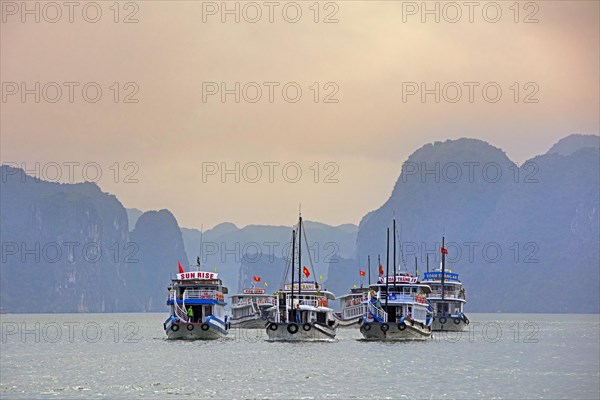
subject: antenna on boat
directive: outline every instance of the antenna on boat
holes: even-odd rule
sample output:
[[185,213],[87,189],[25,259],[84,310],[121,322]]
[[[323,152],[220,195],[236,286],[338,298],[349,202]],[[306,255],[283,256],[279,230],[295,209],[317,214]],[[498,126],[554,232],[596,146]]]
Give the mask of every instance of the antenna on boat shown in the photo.
[[386,300],[385,304],[386,312],[388,311],[388,304],[389,292],[388,288],[389,284],[389,237],[389,226],[387,229],[387,239],[386,260]]
[[394,240],[398,240],[398,241],[400,245],[400,252],[402,265],[404,266],[404,270],[407,270],[406,266],[406,262],[404,258],[402,242],[402,226],[400,223],[400,231],[399,236],[397,230],[394,233]]
[[[310,250],[310,246],[307,238],[306,231],[305,226],[302,232],[305,243],[305,245],[309,248],[308,255],[310,265],[312,273],[315,278],[315,286],[319,292],[321,285],[318,284],[316,280],[317,275],[316,274]],[[298,240],[302,240],[301,236]],[[303,226],[303,221],[302,224]]]
[[426,267],[428,273],[429,271],[429,258],[427,253],[426,258]]
[[201,266],[202,249],[203,245],[203,224],[201,224],[200,237],[200,246],[198,255],[197,260],[196,271],[199,271]]
[[289,322],[292,312],[296,312],[294,310],[294,281],[295,255],[294,257],[295,250],[296,236],[296,232],[297,231],[293,230],[292,235],[292,250],[291,273],[291,299],[290,306],[291,310],[287,313],[288,322]]
[[396,291],[396,269],[397,265],[396,252],[396,239],[395,235],[396,227],[396,220],[394,215],[393,222],[393,230],[394,234],[393,247],[393,260],[394,266],[393,270],[394,282],[394,288]]
[[418,263],[417,256],[415,256],[415,275],[417,278],[417,280],[419,275],[418,272]]
[[443,235],[442,240],[442,246],[441,250],[442,256],[442,266],[441,277],[442,301],[444,300],[445,296],[445,257],[446,253],[445,244],[445,238]]
[[301,254],[302,232],[302,222],[301,207],[301,203],[299,206],[299,222],[298,227],[299,231],[298,252],[298,297],[300,300],[301,288],[301,280],[302,271]]

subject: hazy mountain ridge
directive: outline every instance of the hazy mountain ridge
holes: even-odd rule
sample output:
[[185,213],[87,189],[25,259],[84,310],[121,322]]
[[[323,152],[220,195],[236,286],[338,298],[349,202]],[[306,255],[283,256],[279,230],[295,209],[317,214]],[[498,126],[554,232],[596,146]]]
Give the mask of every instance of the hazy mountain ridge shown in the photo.
[[[492,162],[502,167],[503,175],[497,180],[483,174],[482,179],[452,181],[442,178],[437,182],[430,177],[400,176],[388,201],[364,217],[359,226],[357,264],[366,271],[366,255],[371,254],[373,279],[376,274],[373,261],[380,253],[385,267],[385,243],[386,227],[391,226],[394,214],[401,227],[402,240],[405,244],[406,261],[409,271],[414,271],[414,255],[418,257],[420,271],[424,270],[425,254],[430,253],[430,268],[439,265],[439,249],[442,233],[451,244],[449,268],[458,270],[466,286],[469,300],[468,309],[473,311],[534,312],[600,312],[598,289],[599,282],[598,225],[600,156],[598,149],[588,145],[589,140],[577,141],[579,148],[569,145],[566,157],[555,151],[532,158],[517,168],[501,150],[479,140],[461,139],[423,146],[409,157],[407,162],[446,165],[453,163],[478,162],[482,165]],[[358,271],[345,275],[347,288],[358,282]],[[501,251],[500,258],[483,252],[483,248]],[[553,148],[560,150],[564,144],[573,142],[567,137]],[[469,254],[469,246],[477,246],[473,258]]]
[[[398,264],[413,272],[415,255],[421,272],[425,270],[425,254],[430,254],[430,269],[439,264],[439,243],[444,232],[450,252],[448,267],[459,272],[466,286],[469,311],[538,312],[599,312],[600,152],[596,144],[597,136],[573,135],[560,140],[547,152],[518,166],[500,149],[478,139],[449,140],[426,145],[415,151],[405,162],[389,199],[379,208],[364,215],[358,228],[350,223],[336,227],[305,220],[306,234],[311,246],[316,278],[322,275],[325,286],[339,296],[360,282],[359,269],[367,270],[366,257],[371,254],[371,279],[376,280],[378,253],[385,267],[385,234],[395,214],[403,249],[397,248]],[[104,192],[94,183],[62,184],[41,181],[13,168],[2,165],[1,200],[2,263],[0,267],[1,312],[86,312],[163,311],[167,282],[177,271],[177,259],[189,270],[200,250],[200,230],[180,228],[169,210],[154,211],[126,210],[115,196]],[[291,232],[291,226],[250,225],[240,228],[231,223],[223,223],[203,232],[203,270],[217,270],[232,293],[251,285],[256,274],[271,292],[279,288],[287,262]],[[480,249],[500,247],[502,257],[491,261]],[[467,243],[478,245],[471,260]],[[67,253],[69,243],[77,243],[74,254]],[[81,249],[87,245],[93,251],[85,257]],[[63,252],[54,260],[52,250],[59,248]],[[304,252],[303,264],[309,266],[308,255]],[[102,257],[91,261],[96,250]]]
[[[209,270],[215,269],[221,274],[221,278],[230,285],[230,290],[235,291],[240,290],[248,282],[240,277],[245,273],[240,269],[251,261],[253,273],[250,277],[256,274],[263,275],[259,267],[264,264],[267,277],[274,260],[280,260],[287,256],[291,239],[292,226],[250,225],[238,229],[234,224],[224,223],[202,233],[196,229],[182,228],[183,237],[187,252],[193,259],[200,254],[200,243],[203,242],[202,265]],[[334,226],[312,221],[304,221],[306,237],[311,245],[311,255],[313,259],[315,270],[320,275],[327,276],[329,259],[338,254],[348,257],[353,257],[355,250],[356,237],[358,230],[357,226],[350,224]],[[280,265],[279,274],[283,273],[284,265]],[[307,265],[309,261],[307,257],[305,261]],[[274,280],[269,276],[270,281]]]
[[600,149],[600,136],[594,135],[573,134],[561,139],[550,148],[546,154],[551,154],[556,153],[564,156],[568,156],[581,149],[586,148]]
[[[173,234],[179,234],[179,248],[184,252],[172,253],[173,242],[157,242],[148,247],[144,238],[173,227],[160,221],[149,229],[138,223],[134,232],[129,232],[128,216],[125,209],[115,196],[103,192],[94,183],[63,184],[47,182],[27,176],[22,170],[1,166],[2,180],[0,184],[2,248],[2,261],[0,268],[1,312],[109,312],[161,310],[168,276],[162,276],[155,261],[158,254],[170,255],[169,266],[176,271],[176,256],[187,262],[178,226],[172,229]],[[154,300],[151,307],[134,299],[150,294],[152,287],[140,287],[137,280],[145,275],[155,277],[161,285],[159,306]],[[146,212],[140,216],[140,222],[149,217]]]

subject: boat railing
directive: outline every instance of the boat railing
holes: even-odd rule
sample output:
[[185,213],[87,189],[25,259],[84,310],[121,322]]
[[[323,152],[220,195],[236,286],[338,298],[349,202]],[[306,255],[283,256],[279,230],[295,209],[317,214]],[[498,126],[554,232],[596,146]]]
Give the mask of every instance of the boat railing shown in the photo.
[[[449,299],[460,299],[464,300],[466,298],[465,297],[464,293],[458,292],[453,292],[445,291],[444,296],[444,298]],[[433,290],[429,295],[429,297],[441,297],[442,295],[442,291],[440,290]]]
[[259,305],[269,305],[276,306],[276,299],[272,297],[267,297],[265,298],[257,298],[256,300],[256,304]]
[[[323,297],[317,297],[319,298],[302,299],[300,300],[300,304],[309,306],[318,307],[327,307],[328,303],[327,298]],[[288,296],[286,300],[287,307],[290,307],[290,304],[291,298]],[[294,303],[296,303],[298,299],[294,299]]]
[[368,303],[367,304],[367,311],[377,318],[380,322],[388,322],[388,314],[382,309],[377,307],[374,303],[370,302]]
[[183,307],[182,307],[175,301],[176,297],[176,292],[175,290],[171,290],[169,296],[172,301],[173,299],[174,312],[176,317],[180,320],[184,322],[188,322],[188,317],[187,313]]
[[344,307],[342,316],[347,319],[348,318],[356,317],[364,314],[364,305],[362,304],[356,304],[358,305],[353,305],[345,308]]
[[257,305],[270,305],[275,306],[276,304],[276,299],[275,299],[271,297],[261,298],[259,297],[254,299],[250,297],[243,297],[245,298],[240,298],[233,304],[237,306],[249,305],[254,303]]
[[[395,293],[391,292],[389,298],[390,301],[408,302],[427,303],[426,295],[413,293],[409,294],[405,293]],[[386,297],[385,293],[383,293],[381,302],[383,302]]]
[[183,296],[184,301],[190,299],[203,299],[223,301],[224,299],[223,293],[215,290],[208,290],[186,289]]

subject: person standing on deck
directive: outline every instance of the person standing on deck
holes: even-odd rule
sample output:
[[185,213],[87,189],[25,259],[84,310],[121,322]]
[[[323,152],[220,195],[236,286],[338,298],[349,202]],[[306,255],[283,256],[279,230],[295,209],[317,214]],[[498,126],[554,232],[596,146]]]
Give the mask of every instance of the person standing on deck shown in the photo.
[[301,318],[300,305],[298,304],[296,304],[296,315],[295,317],[296,321],[298,324],[301,323]]
[[188,317],[188,321],[193,322],[193,315],[194,315],[193,311],[192,306],[189,306],[187,311]]

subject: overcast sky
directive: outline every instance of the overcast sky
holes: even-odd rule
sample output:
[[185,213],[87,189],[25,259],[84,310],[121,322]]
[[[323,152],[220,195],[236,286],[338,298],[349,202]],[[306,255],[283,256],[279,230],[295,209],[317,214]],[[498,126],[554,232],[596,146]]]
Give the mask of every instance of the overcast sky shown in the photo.
[[[96,179],[102,190],[115,194],[125,206],[144,210],[168,208],[185,227],[210,227],[220,222],[292,225],[300,202],[306,218],[331,224],[358,223],[364,214],[380,206],[388,198],[406,157],[425,143],[459,137],[477,137],[503,149],[518,164],[545,151],[560,138],[573,133],[599,133],[599,3],[595,1],[521,2],[518,16],[512,2],[498,2],[500,11],[484,2],[471,10],[459,1],[460,9],[429,1],[429,8],[440,7],[440,23],[435,22],[435,15],[421,14],[421,2],[365,1],[321,2],[317,14],[313,2],[280,2],[273,10],[273,22],[269,22],[269,8],[261,3],[239,3],[240,23],[234,21],[235,15],[220,14],[221,2],[151,1],[120,3],[118,16],[112,2],[97,2],[102,13],[95,24],[96,8],[79,6],[73,9],[73,23],[69,22],[69,8],[63,7],[60,19],[52,8],[40,3],[40,23],[20,9],[23,3],[2,1],[1,52],[2,95],[1,162],[23,163],[31,170],[40,162],[40,177],[54,179],[53,162],[61,165],[61,182],[69,181],[67,162],[74,162],[72,179],[80,182],[87,162],[86,177],[94,179],[97,164],[103,175]],[[420,93],[409,94],[423,82],[431,90],[440,82],[440,103],[429,93],[422,102]],[[239,104],[233,93],[221,101],[221,82],[231,89],[240,81]],[[222,182],[221,167],[234,170],[239,162],[239,184],[233,172]],[[35,82],[40,82],[40,103],[35,102]],[[93,103],[97,86],[103,91],[98,101]],[[503,91],[497,102],[493,103],[497,86]],[[73,82],[73,102],[69,102],[69,83]],[[22,83],[33,92],[22,97]],[[262,14],[256,23],[248,22],[257,17],[257,4]],[[469,102],[469,84],[473,89],[473,101]],[[294,103],[297,87],[303,91]],[[456,86],[463,91],[457,101]],[[299,167],[303,176],[295,178]],[[56,86],[63,88],[59,98]],[[488,83],[486,96],[481,90]]]

